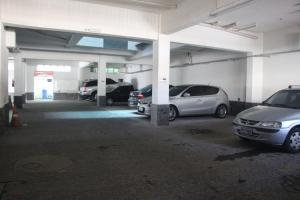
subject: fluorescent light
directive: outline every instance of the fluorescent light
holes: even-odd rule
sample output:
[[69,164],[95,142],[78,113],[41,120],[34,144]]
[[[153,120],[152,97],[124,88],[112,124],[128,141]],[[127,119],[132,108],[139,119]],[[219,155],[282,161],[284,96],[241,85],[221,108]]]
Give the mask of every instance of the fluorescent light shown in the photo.
[[233,9],[237,9],[254,1],[255,0],[239,0],[241,1],[236,1],[227,5],[222,7],[215,10],[210,13],[210,16],[215,17],[216,17],[221,14],[225,14],[224,13],[232,11]]
[[236,26],[235,31],[239,31],[246,30],[253,28],[255,28],[257,26],[256,23],[251,23],[253,24],[248,24],[243,26],[237,27]]

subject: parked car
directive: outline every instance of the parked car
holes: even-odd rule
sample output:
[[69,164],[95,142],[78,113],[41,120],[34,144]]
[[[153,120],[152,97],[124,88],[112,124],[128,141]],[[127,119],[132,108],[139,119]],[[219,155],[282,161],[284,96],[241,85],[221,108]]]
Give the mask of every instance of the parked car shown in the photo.
[[119,85],[110,91],[107,91],[106,96],[107,105],[113,105],[115,103],[119,103],[123,102],[124,103],[128,101],[129,95],[134,89],[133,85],[129,84],[117,84]]
[[[152,96],[152,85],[149,85],[139,90],[133,91],[130,93],[130,96],[128,100],[128,106],[132,107],[136,107],[138,105],[138,101],[148,97]],[[174,86],[170,85],[169,88],[171,88]]]
[[[204,114],[213,114],[217,117],[221,118],[225,118],[228,112],[229,108],[229,104],[228,97],[225,91],[218,87],[203,85],[180,85],[182,86],[177,86],[170,89],[170,103],[169,120],[172,121],[176,119],[179,116],[197,115]],[[138,104],[138,112],[147,115],[151,115],[151,107],[152,101],[151,96],[147,98],[142,100]]]
[[[97,90],[98,80],[96,79],[90,79],[92,80],[87,80],[82,83],[82,85],[79,90],[79,94],[82,100],[83,99],[87,99],[94,100],[96,98]],[[117,82],[107,77],[106,82],[108,88],[108,85],[112,85],[117,84]]]
[[239,113],[233,122],[233,127],[234,133],[243,139],[257,141],[274,145],[282,146],[289,152],[295,153],[300,151],[300,90],[293,87],[289,87],[291,88],[279,91],[262,103],[262,105],[256,106]]

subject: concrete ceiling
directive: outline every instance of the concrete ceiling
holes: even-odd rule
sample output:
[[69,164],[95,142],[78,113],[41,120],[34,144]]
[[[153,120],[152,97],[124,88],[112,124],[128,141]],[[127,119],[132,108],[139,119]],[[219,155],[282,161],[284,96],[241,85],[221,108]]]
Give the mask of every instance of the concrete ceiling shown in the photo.
[[[242,29],[254,32],[266,32],[290,26],[295,25],[300,25],[300,0],[254,0],[242,6],[226,10],[214,16],[212,14],[206,22],[218,26],[224,27],[230,29]],[[252,24],[252,28],[247,29],[247,26],[251,27]]]
[[[19,28],[15,28],[16,32],[17,48],[27,50],[38,50],[64,52],[72,52],[85,53],[96,54],[111,55],[130,56],[134,55],[137,51],[128,50],[128,39],[111,37],[97,36],[104,39],[104,48],[98,48],[79,46],[77,44],[80,39],[84,36],[90,36],[74,33],[61,32],[44,30],[25,29]],[[151,44],[151,42],[145,41],[135,41],[141,44],[137,47],[142,50],[144,47],[143,45]],[[96,37],[95,35],[90,37]]]
[[169,9],[176,9],[179,3],[180,3],[184,0],[73,0],[76,1],[80,1],[92,3],[96,3],[110,5],[119,7],[135,9],[149,11],[157,12]]

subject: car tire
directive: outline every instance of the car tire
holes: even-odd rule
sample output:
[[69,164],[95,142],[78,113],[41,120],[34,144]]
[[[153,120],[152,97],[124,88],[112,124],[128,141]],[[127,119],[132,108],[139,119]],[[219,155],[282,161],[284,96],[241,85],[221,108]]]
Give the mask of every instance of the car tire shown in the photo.
[[228,109],[226,105],[222,104],[223,105],[219,105],[217,108],[215,113],[215,117],[223,119],[224,117],[225,119],[228,113]]
[[300,128],[293,128],[288,135],[285,141],[284,146],[285,150],[290,153],[299,153],[300,151]]
[[169,109],[169,121],[173,121],[177,118],[178,114],[177,108],[175,106],[171,105]]
[[97,93],[92,93],[90,99],[92,101],[97,101]]
[[239,136],[239,138],[243,141],[250,142],[252,140]]
[[108,106],[112,106],[114,102],[112,98],[108,98],[106,101],[106,102]]

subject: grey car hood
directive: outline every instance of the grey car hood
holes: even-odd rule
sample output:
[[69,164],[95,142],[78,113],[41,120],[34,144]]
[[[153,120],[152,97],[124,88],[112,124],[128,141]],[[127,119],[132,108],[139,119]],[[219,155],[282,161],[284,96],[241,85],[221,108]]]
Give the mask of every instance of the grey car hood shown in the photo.
[[254,107],[246,110],[240,113],[237,117],[256,121],[283,121],[296,120],[300,119],[300,110],[298,109],[283,108],[279,107],[263,106],[256,106]]

